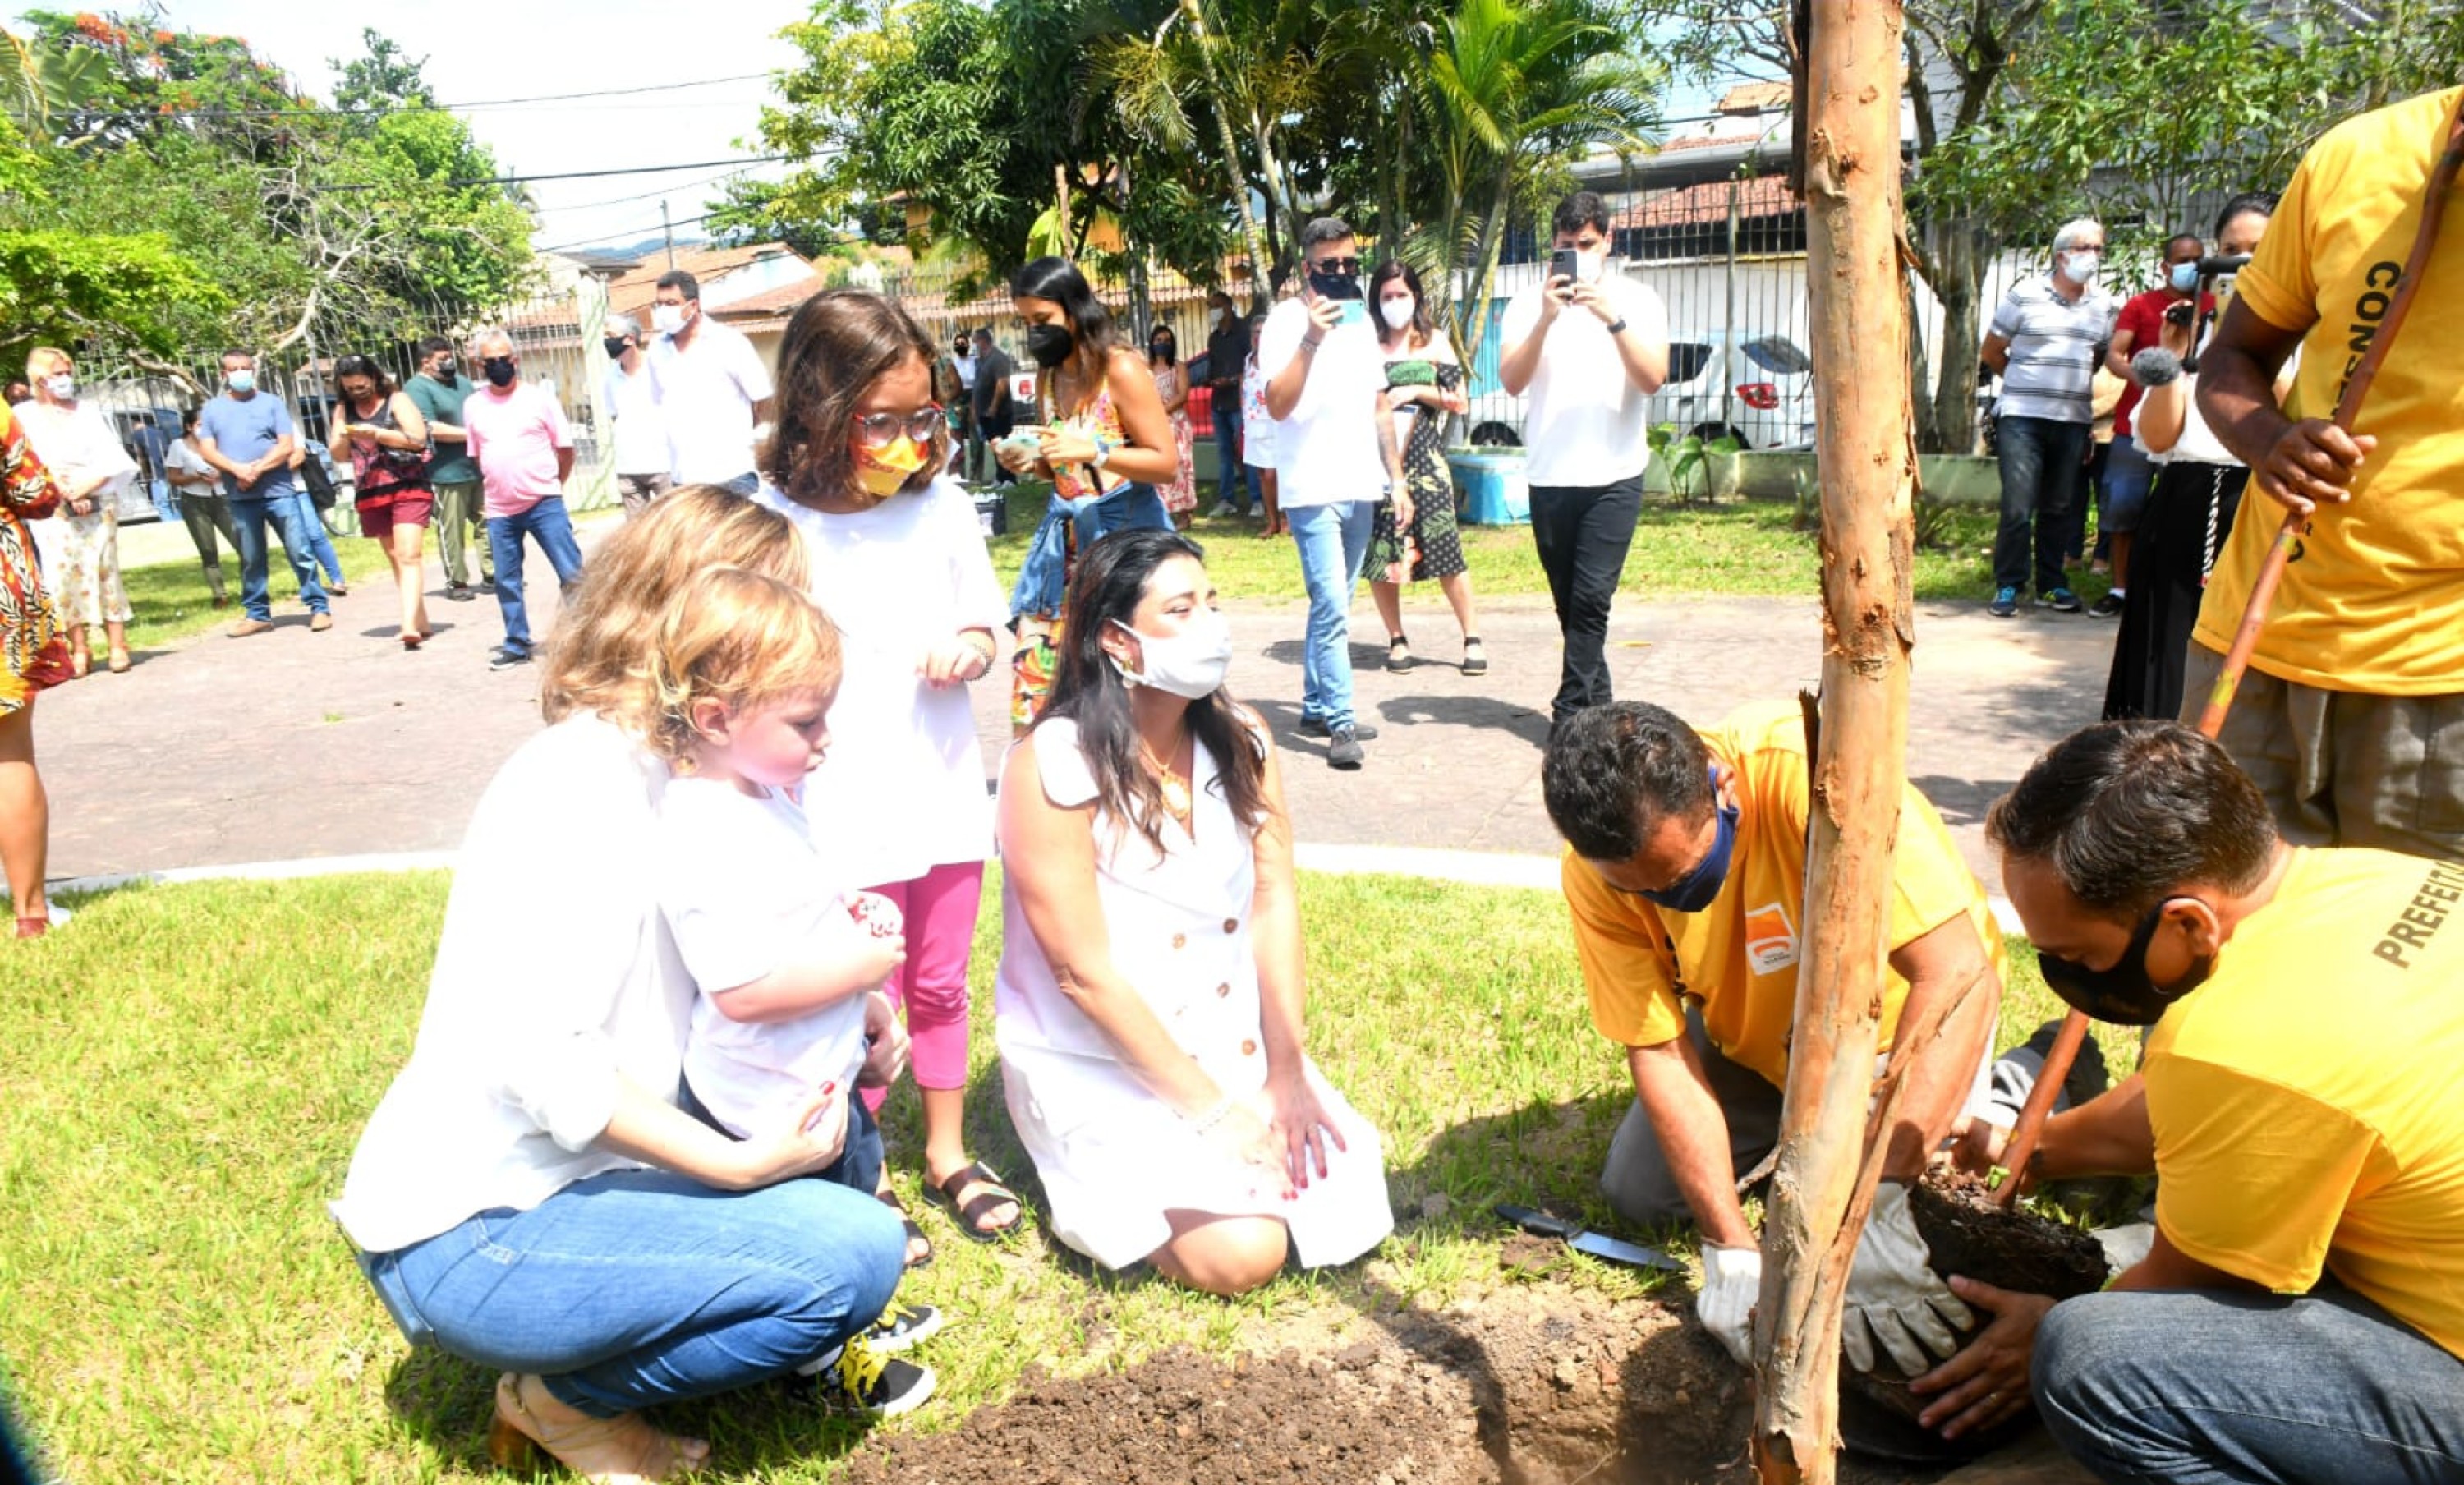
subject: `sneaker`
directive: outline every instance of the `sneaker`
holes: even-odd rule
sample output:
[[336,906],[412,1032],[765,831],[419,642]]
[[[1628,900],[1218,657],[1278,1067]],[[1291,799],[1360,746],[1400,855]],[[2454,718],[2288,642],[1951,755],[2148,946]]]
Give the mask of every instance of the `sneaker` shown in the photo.
[[1236,517],[1241,513],[1228,501],[1220,501],[1210,513],[1211,518],[1223,519]]
[[1989,604],[1988,612],[1995,617],[2010,617],[2015,614],[2017,608],[2017,589],[2006,587],[1997,589],[1995,596]]
[[937,1307],[927,1304],[907,1304],[893,1299],[864,1336],[866,1342],[877,1355],[893,1355],[906,1351],[935,1335],[942,1328],[944,1317]]
[[2111,589],[2097,601],[2088,610],[2091,614],[2101,617],[2114,617],[2120,615],[2125,607],[2123,589]]
[[323,586],[326,592],[332,597],[347,597],[349,589],[341,579],[333,579],[326,582]]
[[312,614],[308,628],[315,632],[322,632],[332,630],[333,620],[330,611],[319,610]]
[[493,651],[487,667],[493,672],[501,672],[531,663],[533,658],[532,653],[526,649],[517,650],[508,646],[500,646]]
[[1359,740],[1360,729],[1355,726],[1348,726],[1331,732],[1327,763],[1331,767],[1347,770],[1359,768],[1364,762],[1365,754]]
[[247,637],[271,632],[275,627],[270,621],[253,618],[244,618],[228,631],[229,636],[236,638]]
[[472,588],[467,584],[450,584],[445,596],[450,602],[466,603],[474,601],[475,596]]
[[2057,612],[2074,613],[2081,611],[2081,604],[2075,594],[2065,587],[2057,587],[2048,591],[2038,594],[2035,601],[2041,607],[2048,607]]
[[798,1370],[812,1374],[826,1371],[834,1376],[838,1397],[845,1405],[882,1418],[897,1417],[922,1406],[931,1396],[938,1380],[933,1368],[882,1353],[860,1335],[847,1342],[838,1352]]
[[[1303,736],[1319,737],[1328,737],[1332,734],[1326,719],[1303,717],[1298,724],[1298,730]],[[1380,733],[1376,726],[1355,722],[1350,730],[1358,742],[1375,741]]]

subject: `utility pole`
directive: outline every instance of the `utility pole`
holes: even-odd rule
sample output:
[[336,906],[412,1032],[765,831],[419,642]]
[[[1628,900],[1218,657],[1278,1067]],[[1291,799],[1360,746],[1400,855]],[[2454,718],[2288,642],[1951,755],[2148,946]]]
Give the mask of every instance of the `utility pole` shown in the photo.
[[[1765,1274],[1754,1331],[1758,1388],[1750,1450],[1761,1481],[1828,1484],[1836,1478],[1840,1334],[1847,1278],[1879,1175],[1883,1141],[1866,1133],[1886,962],[1893,846],[1904,779],[1912,607],[1912,501],[1915,469],[1907,348],[1909,329],[1900,266],[1902,16],[1900,0],[1798,0],[1794,20],[1802,44],[1793,114],[1807,212],[1810,335],[1816,389],[1824,644],[1819,737],[1813,763],[1805,935],[1777,1158],[1762,1240]],[[1887,1130],[1898,1101],[1891,1078],[1875,1126]],[[1925,1034],[1903,1025],[1902,1053]]]
[[667,266],[670,271],[675,270],[675,251],[669,201],[663,198],[661,204],[663,231],[665,241]]

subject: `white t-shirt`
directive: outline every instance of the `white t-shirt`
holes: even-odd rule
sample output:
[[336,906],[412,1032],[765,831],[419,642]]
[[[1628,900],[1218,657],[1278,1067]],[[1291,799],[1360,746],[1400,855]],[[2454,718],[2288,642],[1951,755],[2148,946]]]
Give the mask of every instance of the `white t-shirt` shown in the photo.
[[815,845],[803,809],[777,789],[753,798],[730,783],[686,776],[670,782],[658,812],[659,905],[697,990],[684,1059],[685,1078],[694,1096],[726,1130],[743,1139],[775,1131],[788,1114],[828,1081],[849,1090],[864,1058],[864,998],[855,994],[790,1020],[762,1023],[732,1020],[720,1007],[725,995],[764,976],[817,942],[835,942],[852,952],[866,932],[848,914],[850,884],[836,876]]
[[647,355],[638,370],[628,375],[620,365],[611,366],[605,384],[604,397],[612,424],[615,470],[620,475],[668,475],[673,463]]
[[587,716],[569,719],[530,737],[495,775],[475,806],[457,863],[414,1051],[363,1131],[334,1214],[362,1250],[385,1253],[424,1240],[491,1208],[528,1210],[573,1182],[642,1163],[594,1146],[615,1111],[620,1077],[664,1099],[676,1088],[694,990],[656,903],[656,812],[670,771],[613,723]]
[[663,417],[671,453],[671,475],[679,483],[722,482],[755,472],[753,405],[774,395],[769,371],[746,336],[701,312],[696,319],[691,347],[680,351],[671,337],[659,337],[649,351],[652,393]]
[[[1282,510],[1379,499],[1389,481],[1378,432],[1379,399],[1385,386],[1384,365],[1375,333],[1366,317],[1330,329],[1314,352],[1305,386],[1290,416],[1273,420],[1273,444]],[[1262,336],[1258,364],[1269,382],[1294,359],[1312,324],[1303,298],[1281,301],[1271,312]]]
[[971,353],[963,356],[954,355],[951,360],[962,388],[972,390],[977,373],[978,358]]
[[102,476],[105,481],[96,493],[103,507],[112,507],[139,470],[98,404],[81,398],[66,409],[31,399],[12,410],[35,454],[58,479],[64,493],[71,486]]
[[990,853],[992,820],[982,757],[965,686],[934,688],[919,674],[927,653],[973,627],[1001,634],[1008,618],[1007,595],[995,574],[970,496],[946,475],[917,494],[897,495],[864,512],[829,515],[793,502],[765,482],[755,498],[788,516],[805,543],[815,600],[842,632],[844,675],[829,715],[830,761],[805,784],[804,809],[849,880],[864,889],[912,880],[939,865],[982,861]]
[[[1527,388],[1525,476],[1530,486],[1600,487],[1641,476],[1648,461],[1647,395],[1633,384],[1606,324],[1585,308],[1562,307],[1546,334],[1538,366]],[[1646,344],[1666,344],[1666,309],[1655,291],[1613,269],[1598,281],[1632,333]],[[1539,322],[1541,284],[1520,292],[1507,308],[1500,330],[1501,351],[1508,351],[1530,336]]]
[[2147,452],[2150,461],[2160,465],[2179,461],[2239,467],[2241,463],[2217,438],[2204,418],[2196,400],[2197,376],[2186,373],[2178,380],[2185,402],[2182,431],[2172,446],[2165,452]]

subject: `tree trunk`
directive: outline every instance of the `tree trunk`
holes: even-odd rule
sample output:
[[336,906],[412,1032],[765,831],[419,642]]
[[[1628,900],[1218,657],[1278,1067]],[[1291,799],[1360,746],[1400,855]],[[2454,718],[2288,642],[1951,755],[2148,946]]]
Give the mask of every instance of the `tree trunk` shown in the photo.
[[1926,452],[1966,454],[1974,452],[1978,352],[1983,341],[1979,309],[1984,271],[1983,235],[1972,219],[1962,213],[1925,222],[1924,233],[1933,272],[1925,278],[1942,311],[1940,361],[1931,393],[1931,436]]
[[1755,1322],[1758,1396],[1751,1451],[1762,1480],[1828,1482],[1835,1478],[1839,1339],[1845,1283],[1880,1164],[1862,1160],[1886,962],[1892,854],[1904,772],[1909,650],[1912,643],[1912,449],[1903,290],[1898,250],[1901,222],[1899,123],[1900,6],[1891,0],[1813,0],[1801,135],[1806,143],[1810,318],[1821,479],[1824,639],[1822,722],[1814,769],[1803,946],[1778,1154],[1762,1240],[1765,1277]]
[[1249,201],[1249,190],[1217,56],[1198,0],[1181,0],[1181,12],[1196,39],[1208,80],[1209,103],[1215,117],[1221,149],[1251,263],[1251,312],[1268,303],[1266,287],[1270,264],[1264,234]]
[[1476,366],[1488,327],[1487,308],[1506,230],[1509,193],[1509,182],[1502,175],[1483,228],[1468,296],[1454,307],[1456,354],[1466,368]]

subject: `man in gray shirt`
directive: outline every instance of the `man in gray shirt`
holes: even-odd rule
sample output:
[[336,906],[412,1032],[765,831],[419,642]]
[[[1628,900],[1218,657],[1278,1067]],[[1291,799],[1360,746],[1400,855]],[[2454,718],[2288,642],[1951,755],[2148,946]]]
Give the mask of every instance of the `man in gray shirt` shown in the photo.
[[2002,505],[1993,557],[1995,594],[1988,609],[1993,616],[2012,617],[2031,575],[2031,527],[2035,543],[2033,570],[2037,604],[2069,613],[2082,607],[2066,585],[2062,565],[2065,528],[2091,436],[2093,378],[2112,332],[2118,305],[2095,284],[2105,248],[2105,231],[2092,219],[2066,223],[2055,235],[2053,272],[2014,284],[1996,310],[1980,354],[1985,366],[2004,378],[1996,423]]

